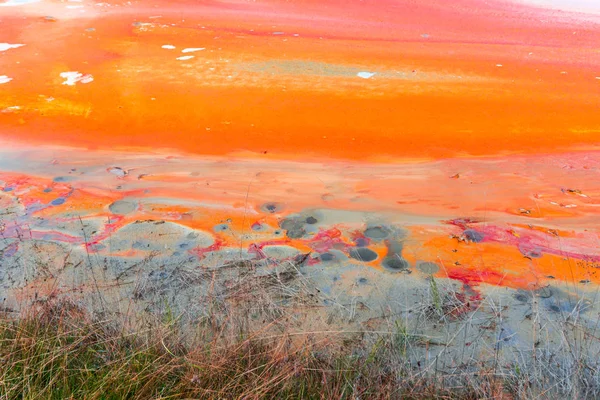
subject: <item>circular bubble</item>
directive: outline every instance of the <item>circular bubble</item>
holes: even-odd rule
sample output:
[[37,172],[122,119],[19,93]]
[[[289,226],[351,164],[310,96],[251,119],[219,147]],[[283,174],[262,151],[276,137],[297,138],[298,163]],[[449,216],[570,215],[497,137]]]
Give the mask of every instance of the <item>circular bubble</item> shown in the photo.
[[373,227],[369,227],[364,231],[364,235],[369,238],[377,240],[379,239],[383,239],[388,237],[390,233],[388,229],[384,227],[380,226],[371,226]]
[[264,204],[260,207],[261,211],[272,214],[281,212],[283,209],[283,205],[279,203],[271,202],[269,202]]
[[315,218],[316,217],[310,216],[306,218],[305,222],[308,224],[315,224],[319,221]]
[[410,266],[410,264],[405,259],[395,256],[391,256],[393,257],[386,257],[382,263],[385,268],[391,271],[397,272],[409,270]]
[[134,203],[129,201],[123,200],[118,200],[109,205],[109,209],[113,214],[120,215],[125,215],[130,213],[136,210],[138,205]]
[[228,230],[229,229],[229,225],[224,223],[220,224],[217,225],[212,229],[216,232],[223,232]]
[[378,257],[377,253],[370,249],[363,247],[359,247],[357,248],[352,248],[349,253],[350,257],[351,257],[358,260],[366,262],[370,262],[376,260]]

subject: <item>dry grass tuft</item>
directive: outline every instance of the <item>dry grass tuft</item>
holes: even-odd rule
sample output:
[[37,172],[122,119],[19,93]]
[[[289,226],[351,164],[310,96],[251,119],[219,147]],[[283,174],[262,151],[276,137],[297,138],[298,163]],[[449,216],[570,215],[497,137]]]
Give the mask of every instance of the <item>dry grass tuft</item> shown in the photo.
[[[578,323],[580,308],[575,307],[565,320],[549,319],[534,297],[528,318],[541,339],[551,330],[563,332],[561,347],[538,344],[528,351],[503,345],[510,342],[511,336],[502,332],[504,308],[490,299],[474,301],[449,286],[445,287],[431,277],[428,298],[411,311],[418,326],[410,326],[402,316],[382,316],[378,327],[357,332],[331,331],[298,331],[299,321],[306,310],[323,310],[322,301],[302,272],[301,261],[265,266],[246,261],[211,268],[173,269],[169,283],[180,288],[203,285],[203,297],[196,299],[203,306],[201,316],[190,321],[167,306],[149,315],[155,317],[136,325],[104,310],[97,312],[83,307],[67,296],[53,296],[37,301],[22,315],[5,309],[0,316],[0,399],[263,399],[524,399],[562,396],[568,398],[600,398],[600,366],[593,350],[598,339]],[[136,282],[132,302],[149,300],[164,288],[151,282]],[[427,323],[448,330],[444,337],[433,339],[422,332]],[[490,347],[481,337],[487,332],[498,335]]]

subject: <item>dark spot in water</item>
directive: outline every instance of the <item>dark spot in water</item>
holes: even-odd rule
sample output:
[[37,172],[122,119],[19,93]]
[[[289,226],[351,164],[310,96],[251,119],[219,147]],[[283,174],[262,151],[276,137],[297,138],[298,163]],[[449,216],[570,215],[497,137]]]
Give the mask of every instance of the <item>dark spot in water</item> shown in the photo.
[[72,178],[71,177],[59,176],[53,179],[54,182],[67,182],[72,180]]
[[553,295],[556,300],[547,303],[547,308],[552,311],[557,312],[561,311],[568,313],[584,313],[592,308],[593,303],[590,299],[577,297],[578,296],[570,295],[562,292],[558,292]]
[[540,258],[542,257],[542,253],[540,251],[532,250],[530,251],[529,251],[524,254],[526,257],[533,258]]
[[529,300],[529,296],[524,293],[516,293],[513,297],[518,301],[522,303],[527,303]]
[[335,255],[331,253],[323,253],[318,257],[322,260],[320,261],[331,261],[335,259]]
[[357,248],[352,248],[349,253],[350,257],[351,257],[358,260],[366,262],[370,262],[376,260],[378,257],[377,253],[370,249],[363,247],[359,247]]
[[227,231],[229,228],[230,227],[226,224],[220,224],[218,225],[217,225],[213,228],[215,232],[220,232]]
[[14,188],[10,187],[6,187],[2,190],[5,192],[10,192],[14,190]]
[[464,236],[468,241],[477,243],[482,242],[484,238],[483,234],[477,231],[472,229],[469,229],[464,231]]
[[64,204],[66,200],[65,198],[57,198],[51,202],[52,205],[57,206]]
[[294,239],[298,239],[302,237],[306,234],[306,231],[304,230],[305,229],[300,227],[298,228],[291,229],[286,231],[286,234],[289,238]]
[[369,245],[369,241],[365,238],[357,238],[355,241],[355,245],[358,247],[365,247]]
[[368,279],[363,277],[359,279],[358,282],[360,284],[364,284],[368,283]]
[[552,304],[548,306],[548,309],[553,312],[560,312],[561,310],[559,306],[555,304]]
[[179,243],[179,248],[182,249],[187,249],[191,246],[190,245],[189,243],[181,243],[180,245]]
[[142,250],[147,248],[150,246],[146,243],[144,243],[137,241],[132,244],[132,248]]
[[251,229],[254,231],[264,231],[266,227],[265,225],[259,222],[256,222],[251,225]]
[[418,269],[422,272],[428,274],[434,274],[438,272],[439,271],[439,267],[436,263],[432,262],[421,262],[417,263],[417,269]]
[[260,207],[262,211],[269,213],[276,213],[282,211],[283,207],[284,206],[279,203],[275,203],[271,202],[272,203],[266,203],[264,204]]
[[310,217],[306,218],[305,222],[308,224],[315,224],[319,221],[314,217],[312,216],[308,216]]
[[277,235],[281,235],[281,231],[279,230],[277,230],[273,232],[275,233],[273,234]]
[[544,298],[549,298],[553,296],[553,292],[551,288],[547,286],[536,290],[535,294],[536,293],[539,297]]
[[297,219],[291,218],[287,218],[280,221],[279,225],[282,229],[287,230],[292,229],[297,226],[301,226],[302,224]]
[[538,258],[542,257],[542,253],[541,249],[537,248],[533,248],[530,246],[526,244],[519,244],[518,246],[519,250],[525,257],[534,258]]
[[372,226],[374,227],[369,227],[364,231],[364,235],[369,238],[377,240],[386,238],[388,237],[390,233],[388,229],[381,226]]
[[306,230],[304,228],[304,223],[294,218],[290,218],[280,221],[280,227],[286,230],[286,234],[289,238],[293,239],[297,239],[302,237],[306,234]]
[[44,193],[48,193],[52,192],[52,188],[47,188],[43,190]]
[[385,258],[382,263],[384,267],[389,270],[397,272],[402,271],[408,271],[411,265],[405,259],[395,256],[391,256]]
[[586,284],[590,283],[590,280],[580,280],[581,285],[582,284]]

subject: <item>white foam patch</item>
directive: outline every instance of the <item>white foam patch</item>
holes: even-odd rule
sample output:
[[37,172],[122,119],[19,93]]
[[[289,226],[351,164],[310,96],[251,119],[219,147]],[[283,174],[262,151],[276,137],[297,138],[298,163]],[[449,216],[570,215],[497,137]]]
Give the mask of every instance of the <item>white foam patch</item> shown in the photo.
[[92,75],[88,74],[82,77],[80,81],[81,83],[86,84],[92,82],[94,79]]
[[12,113],[17,111],[21,109],[21,107],[19,106],[10,106],[8,107],[7,107],[0,112],[5,113]]
[[9,82],[13,79],[5,75],[0,75],[0,84],[4,84]]
[[176,47],[176,46],[168,44],[161,46],[163,49],[175,49]]
[[0,51],[6,51],[6,50],[18,48],[24,46],[24,44],[14,44],[4,43],[0,43]]
[[357,73],[357,76],[364,79],[368,79],[374,76],[376,74],[372,72],[362,71]]
[[194,58],[194,56],[180,56],[182,57],[178,57],[177,60],[181,60],[183,61],[188,60]]
[[600,2],[597,0],[519,0],[523,3],[527,3],[544,7],[555,9],[575,11],[583,12],[596,13],[600,13]]
[[60,73],[60,75],[65,81],[61,84],[72,86],[79,82],[84,84],[92,82],[94,80],[92,75],[88,74],[84,75],[76,71],[71,71],[67,72]]
[[32,3],[36,3],[40,1],[41,0],[8,0],[0,4],[0,8],[1,7],[18,6]]
[[182,50],[182,53],[189,53],[199,51],[205,50],[205,48],[187,48]]

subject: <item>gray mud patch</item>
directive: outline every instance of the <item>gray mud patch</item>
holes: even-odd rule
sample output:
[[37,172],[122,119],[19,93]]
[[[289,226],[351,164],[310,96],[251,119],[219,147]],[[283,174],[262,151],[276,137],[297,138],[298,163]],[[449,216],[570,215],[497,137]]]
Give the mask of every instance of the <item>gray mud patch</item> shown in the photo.
[[282,260],[291,258],[298,255],[300,253],[299,250],[293,247],[284,245],[272,245],[270,246],[265,246],[263,249],[264,254],[270,258],[278,260]]
[[110,212],[116,215],[126,215],[131,213],[135,211],[138,207],[136,203],[130,201],[122,200],[118,200],[109,205]]
[[366,237],[375,240],[381,240],[386,238],[390,236],[391,233],[389,229],[383,226],[373,226],[366,229],[365,228],[364,235]]
[[430,275],[434,274],[438,272],[440,268],[439,267],[436,263],[432,262],[418,262],[416,266],[417,269],[422,272],[426,274],[430,274]]
[[286,236],[292,239],[298,239],[303,237],[307,232],[305,228],[305,221],[298,217],[290,217],[285,219],[280,222],[280,227],[286,231]]
[[0,247],[0,287],[11,289],[24,287],[30,282],[37,280],[53,279],[59,277],[65,269],[74,266],[84,266],[84,260],[83,253],[72,251],[69,246],[51,241],[37,240],[12,240],[4,240]]
[[108,251],[115,252],[124,252],[132,249],[139,250],[159,252],[164,256],[170,256],[172,251],[190,249],[196,247],[206,247],[211,245],[214,241],[212,235],[204,232],[194,230],[184,226],[172,222],[156,221],[140,221],[129,224],[122,228],[113,235],[102,242],[106,247]]

